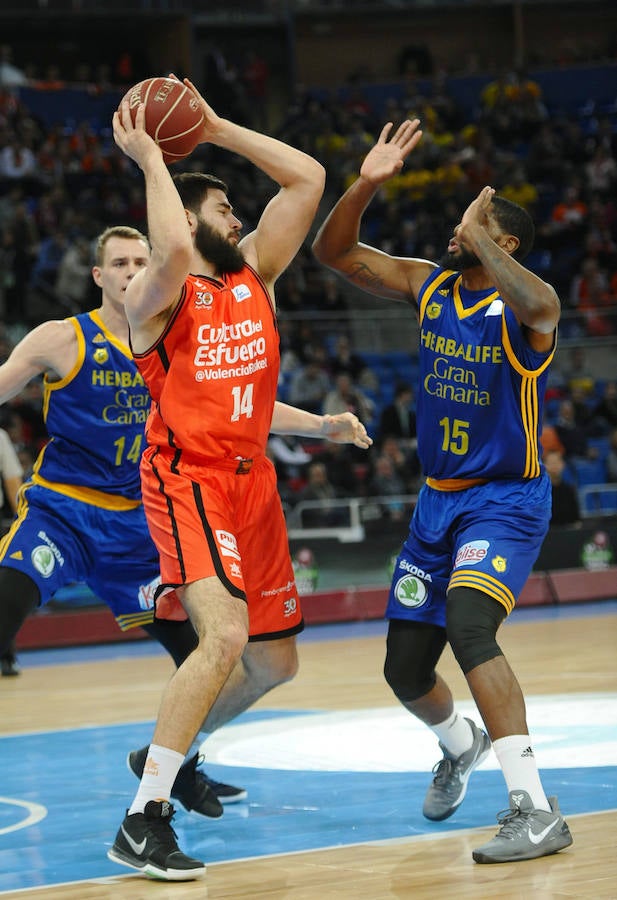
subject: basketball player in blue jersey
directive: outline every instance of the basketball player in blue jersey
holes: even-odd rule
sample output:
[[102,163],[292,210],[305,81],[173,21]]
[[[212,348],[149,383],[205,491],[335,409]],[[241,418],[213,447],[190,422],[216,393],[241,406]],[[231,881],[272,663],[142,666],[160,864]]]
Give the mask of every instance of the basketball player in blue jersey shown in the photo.
[[[31,611],[46,604],[61,587],[82,580],[109,606],[121,630],[140,626],[163,645],[178,666],[196,647],[196,635],[190,622],[153,621],[153,593],[160,582],[158,554],[150,538],[141,501],[139,466],[150,397],[130,353],[123,296],[128,282],[149,262],[150,250],[147,238],[134,228],[118,226],[107,229],[98,239],[93,277],[102,292],[101,306],[94,311],[40,325],[23,338],[0,369],[0,403],[15,397],[31,379],[44,374],[44,416],[50,439],[36,461],[30,481],[21,489],[16,518],[0,545],[0,653],[6,649]],[[247,796],[243,789],[211,781],[197,767],[198,755],[194,752],[181,768],[173,793],[187,809],[215,818],[223,813],[221,802],[234,802]],[[140,777],[148,748],[130,753],[130,767]]]
[[[496,632],[514,605],[535,561],[548,528],[551,511],[551,487],[540,458],[540,428],[548,367],[554,354],[560,306],[555,290],[520,264],[533,242],[533,222],[522,208],[499,197],[487,186],[466,209],[439,265],[422,259],[395,258],[358,241],[363,213],[380,186],[401,170],[405,159],[422,138],[418,120],[404,122],[390,138],[393,124],[387,124],[362,164],[360,176],[337,203],[316,236],[313,248],[319,261],[375,296],[410,303],[418,315],[420,334],[417,415],[418,450],[426,482],[420,492],[407,539],[397,560],[387,606],[388,629],[385,677],[400,702],[435,732],[443,753],[424,802],[423,815],[434,821],[449,817],[464,799],[470,773],[488,756],[492,741],[509,793],[509,811],[500,815],[498,835],[472,853],[477,863],[509,862],[544,856],[569,846],[573,840],[554,797],[547,799],[541,783],[527,727],[525,704],[521,689],[496,640]],[[451,692],[435,667],[448,641],[468,683],[489,735],[455,711]]]

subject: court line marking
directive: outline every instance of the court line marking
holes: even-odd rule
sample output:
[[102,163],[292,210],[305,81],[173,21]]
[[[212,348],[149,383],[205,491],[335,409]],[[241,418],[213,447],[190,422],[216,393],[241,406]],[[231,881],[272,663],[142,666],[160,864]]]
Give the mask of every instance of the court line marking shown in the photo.
[[[497,824],[473,828],[449,830],[444,832],[358,842],[346,844],[328,845],[311,849],[247,857],[224,861],[206,863],[206,878],[208,868],[287,857],[292,857],[330,851],[334,852],[359,847],[408,845],[425,842],[429,840],[440,840],[450,839],[454,836],[465,836],[497,828]],[[80,885],[121,884],[126,881],[138,878],[145,884],[153,882],[137,872],[133,874],[103,877],[99,878],[41,885],[28,888],[20,888],[7,891],[0,891],[0,895],[17,893],[32,894],[37,891],[48,890],[52,888],[73,887]],[[597,816],[617,813],[617,807],[612,809],[568,815],[568,821],[579,818]]]
[[21,807],[27,809],[29,814],[25,819],[15,824],[0,829],[0,835],[14,832],[23,828],[35,825],[47,816],[49,810],[44,806],[34,802],[25,801],[7,797],[0,796],[0,803]]

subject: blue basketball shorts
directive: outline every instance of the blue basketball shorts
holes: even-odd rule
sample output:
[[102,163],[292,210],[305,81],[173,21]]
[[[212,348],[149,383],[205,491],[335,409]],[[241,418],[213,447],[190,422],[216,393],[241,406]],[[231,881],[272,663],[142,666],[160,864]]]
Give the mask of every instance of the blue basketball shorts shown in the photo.
[[71,498],[42,486],[31,484],[23,491],[17,517],[0,543],[0,565],[20,570],[35,581],[40,591],[41,605],[45,605],[59,589],[78,582],[85,583],[99,599],[108,605],[122,630],[152,622],[155,591],[160,582],[158,554],[149,534],[143,507],[120,511],[103,508]]
[[426,485],[422,487],[411,521],[409,534],[397,559],[389,594],[386,617],[424,622],[446,627],[446,593],[454,587],[472,587],[492,597],[504,606],[507,613],[511,612],[539,554],[551,518],[551,489],[549,477],[544,474],[530,481],[515,480],[497,481],[455,492],[438,491]]

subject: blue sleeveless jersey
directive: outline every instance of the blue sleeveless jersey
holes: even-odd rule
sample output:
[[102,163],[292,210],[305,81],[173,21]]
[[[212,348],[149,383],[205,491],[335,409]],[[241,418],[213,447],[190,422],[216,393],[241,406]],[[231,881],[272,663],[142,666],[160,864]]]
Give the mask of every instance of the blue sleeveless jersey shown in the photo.
[[54,382],[45,379],[43,412],[50,439],[41,452],[35,464],[32,479],[35,483],[83,501],[106,507],[120,509],[135,505],[141,501],[139,466],[143,445],[144,428],[150,405],[150,397],[128,347],[106,329],[97,310],[68,319],[75,329],[78,345],[78,357],[72,371],[60,381]]
[[420,347],[419,353],[420,373],[417,403],[418,451],[424,474],[431,480],[486,479],[532,479],[541,474],[540,448],[543,402],[549,366],[556,347],[547,353],[537,353],[529,346],[513,313],[501,298],[497,290],[469,291],[463,288],[461,274],[437,267],[424,283],[419,295]]

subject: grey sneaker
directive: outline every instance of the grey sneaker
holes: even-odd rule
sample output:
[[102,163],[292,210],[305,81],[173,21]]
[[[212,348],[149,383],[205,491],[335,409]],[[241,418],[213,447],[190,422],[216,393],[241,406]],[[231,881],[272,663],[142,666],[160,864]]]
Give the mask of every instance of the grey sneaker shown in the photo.
[[486,758],[492,745],[487,734],[475,725],[472,720],[466,719],[472,729],[473,743],[470,749],[458,757],[452,757],[441,743],[439,745],[444,755],[442,760],[433,768],[434,778],[427,792],[423,807],[423,815],[429,820],[440,821],[452,815],[464,799],[469,778],[474,769]]
[[509,795],[510,809],[499,814],[497,818],[501,829],[491,841],[472,852],[473,860],[478,863],[499,863],[533,859],[552,854],[571,845],[573,839],[567,824],[561,814],[556,797],[548,798],[551,808],[550,812],[533,808],[530,796],[524,791],[512,791]]

